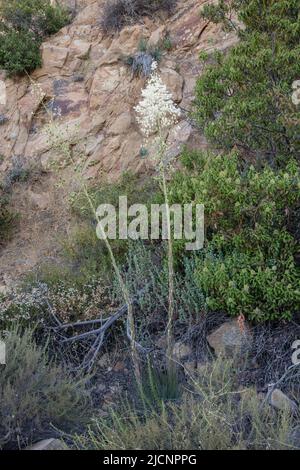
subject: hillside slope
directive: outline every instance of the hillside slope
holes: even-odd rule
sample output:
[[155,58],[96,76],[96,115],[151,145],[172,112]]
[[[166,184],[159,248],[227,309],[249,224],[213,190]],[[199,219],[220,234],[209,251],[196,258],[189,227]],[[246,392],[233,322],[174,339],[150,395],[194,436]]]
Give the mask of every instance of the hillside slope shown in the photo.
[[[39,167],[40,175],[23,183],[15,185],[13,195],[13,209],[19,213],[19,226],[13,239],[0,253],[0,283],[8,284],[22,274],[33,268],[46,257],[54,256],[57,237],[66,236],[70,217],[67,196],[74,188],[70,170],[58,152],[52,148],[44,129],[48,119],[45,108],[58,114],[63,137],[78,147],[84,157],[84,177],[99,182],[103,174],[113,181],[124,171],[129,170],[144,172],[148,171],[147,164],[139,155],[143,140],[138,130],[133,110],[138,101],[145,78],[134,77],[124,60],[138,51],[142,39],[155,46],[169,36],[171,47],[162,52],[162,58],[159,65],[162,77],[183,111],[181,120],[170,133],[171,153],[177,156],[183,144],[195,145],[199,148],[206,146],[205,139],[192,127],[187,115],[191,105],[196,77],[201,73],[201,64],[198,57],[200,51],[227,50],[236,40],[233,35],[226,35],[220,28],[201,19],[199,13],[204,0],[181,0],[173,17],[145,18],[138,24],[126,27],[119,33],[109,36],[102,33],[100,25],[103,1],[84,0],[70,4],[77,5],[77,13],[72,23],[42,44],[43,66],[28,77],[6,80],[3,72],[0,77],[6,83],[7,105],[0,105],[0,113],[7,118],[0,128],[1,156],[0,170],[3,176],[12,168],[15,157],[21,158],[27,167]],[[60,166],[59,172],[53,170],[53,161]],[[60,180],[64,181],[63,185],[58,184]]]

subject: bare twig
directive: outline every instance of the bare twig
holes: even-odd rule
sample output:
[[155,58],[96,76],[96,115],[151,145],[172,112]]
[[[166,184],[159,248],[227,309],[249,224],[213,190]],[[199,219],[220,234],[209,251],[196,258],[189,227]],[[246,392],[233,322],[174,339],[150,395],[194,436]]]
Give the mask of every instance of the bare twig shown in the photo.
[[[96,358],[104,342],[106,331],[121,317],[128,312],[129,305],[127,303],[118,309],[116,313],[107,318],[100,318],[96,319],[64,324],[56,317],[50,304],[48,302],[48,306],[57,326],[52,329],[55,333],[60,335],[59,341],[61,345],[74,342],[80,342],[87,339],[94,338],[93,342],[78,368],[91,369]],[[97,323],[102,325],[98,328],[89,330],[82,333],[67,337],[60,333],[69,329],[84,327],[91,325],[96,325]],[[127,316],[126,329],[127,337],[136,349],[143,353],[148,353],[149,351],[137,342],[131,333],[129,318]],[[147,286],[146,286],[138,292],[130,302],[131,308],[134,304],[138,304],[141,296]]]

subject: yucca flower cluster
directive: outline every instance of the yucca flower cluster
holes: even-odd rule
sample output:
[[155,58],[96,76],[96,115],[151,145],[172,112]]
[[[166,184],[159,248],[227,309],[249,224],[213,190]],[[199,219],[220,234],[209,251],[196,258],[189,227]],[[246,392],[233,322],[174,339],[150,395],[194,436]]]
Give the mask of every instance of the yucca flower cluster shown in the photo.
[[134,108],[137,114],[137,120],[143,133],[146,137],[169,128],[176,123],[181,114],[180,110],[173,101],[171,93],[167,89],[157,71],[157,62],[152,62],[152,72],[146,86],[142,91],[142,99],[138,105]]

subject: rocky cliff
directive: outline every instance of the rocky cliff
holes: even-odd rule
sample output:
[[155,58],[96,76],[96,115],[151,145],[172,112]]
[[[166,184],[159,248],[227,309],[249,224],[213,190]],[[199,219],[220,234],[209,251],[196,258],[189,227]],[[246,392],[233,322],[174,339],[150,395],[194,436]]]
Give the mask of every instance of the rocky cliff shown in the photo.
[[[42,44],[43,66],[28,77],[7,80],[3,72],[0,77],[6,84],[6,104],[0,104],[0,113],[4,118],[0,127],[1,156],[0,173],[8,172],[16,156],[41,167],[43,173],[31,183],[15,189],[13,199],[16,210],[20,213],[20,227],[19,234],[2,253],[0,260],[2,275],[11,276],[34,266],[40,258],[52,252],[53,232],[58,232],[61,225],[65,226],[69,216],[65,200],[70,187],[67,183],[61,191],[57,186],[58,176],[51,168],[51,162],[61,160],[61,154],[52,148],[44,129],[48,117],[45,109],[58,110],[62,136],[80,147],[84,160],[84,177],[99,180],[105,174],[112,179],[118,177],[124,170],[146,171],[146,164],[139,154],[143,140],[136,124],[133,108],[138,102],[145,78],[134,76],[124,59],[135,54],[142,39],[155,47],[168,35],[171,46],[163,52],[159,67],[161,75],[176,101],[183,111],[181,120],[170,132],[169,139],[172,155],[178,155],[183,144],[204,147],[206,142],[200,132],[192,127],[188,117],[196,78],[201,72],[200,51],[225,50],[235,42],[235,37],[224,33],[221,29],[201,19],[198,15],[204,0],[180,0],[173,16],[168,18],[162,15],[154,18],[145,18],[138,24],[126,27],[122,31],[111,36],[103,33],[100,23],[104,0],[66,0],[76,11],[73,22]],[[68,179],[69,169],[62,164],[60,178]]]

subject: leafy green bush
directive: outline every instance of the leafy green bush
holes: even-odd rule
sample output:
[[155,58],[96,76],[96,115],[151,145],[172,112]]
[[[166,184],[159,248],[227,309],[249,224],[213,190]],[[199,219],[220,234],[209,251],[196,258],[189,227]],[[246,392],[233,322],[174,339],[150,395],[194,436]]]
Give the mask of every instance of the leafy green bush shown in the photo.
[[254,253],[258,250],[270,256],[279,257],[284,253],[293,254],[296,250],[293,240],[293,234],[288,231],[290,219],[299,206],[300,188],[300,178],[299,167],[295,161],[290,161],[285,169],[277,171],[267,166],[260,172],[252,166],[241,173],[237,154],[233,153],[228,155],[206,155],[200,152],[183,152],[182,161],[187,171],[179,171],[174,177],[170,187],[170,197],[172,202],[193,202],[205,205],[205,220],[206,238],[213,246],[226,251],[237,249],[245,252]]
[[277,413],[268,406],[260,401],[254,389],[244,389],[237,393],[233,363],[223,358],[202,368],[200,375],[193,379],[192,392],[187,392],[182,398],[174,403],[166,403],[158,402],[151,407],[135,406],[122,401],[118,410],[112,410],[107,418],[96,418],[93,424],[84,435],[74,437],[75,446],[80,449],[107,450],[149,449],[156,450],[235,450],[298,449],[292,442],[291,435],[295,423],[290,415],[286,412]]
[[0,50],[0,66],[6,70],[9,75],[20,74],[25,71],[30,72],[41,65],[40,44],[31,32],[23,31],[17,31],[10,29],[1,37]]
[[38,439],[51,436],[55,433],[54,427],[67,431],[71,429],[75,429],[87,421],[88,407],[90,401],[85,382],[82,378],[75,378],[65,369],[49,360],[45,347],[37,346],[34,340],[34,332],[28,329],[21,333],[20,328],[14,327],[4,338],[6,346],[6,367],[1,369],[0,380],[0,448],[14,448],[23,447]]
[[[208,65],[206,71],[197,81],[195,107],[195,117],[209,139],[219,147],[227,149],[237,148],[245,157],[257,160],[266,160],[271,162],[293,156],[299,158],[300,147],[299,142],[299,111],[291,100],[292,82],[300,77],[300,47],[299,4],[298,0],[279,0],[262,2],[258,0],[235,0],[227,2],[222,1],[217,5],[207,6],[203,12],[204,16],[216,22],[223,22],[227,28],[236,29],[241,41],[225,55],[220,53],[215,54],[215,63]],[[240,20],[244,22],[244,27],[234,24],[231,19],[232,10],[237,12]]]
[[299,272],[296,268],[292,255],[283,259],[275,258],[264,258],[263,254],[251,255],[234,251],[230,254],[220,255],[206,253],[204,257],[198,259],[195,271],[195,275],[198,285],[206,297],[207,307],[212,311],[224,311],[231,315],[243,314],[249,319],[258,322],[279,319],[291,319],[294,313],[299,312],[300,305]]
[[[172,203],[178,202],[204,204],[205,210],[205,224],[207,247],[207,255],[199,258],[196,273],[199,285],[206,295],[210,309],[225,311],[232,315],[244,314],[250,318],[258,321],[277,318],[289,318],[299,307],[299,273],[295,265],[294,256],[297,252],[297,245],[294,238],[292,220],[299,207],[300,185],[299,166],[291,160],[284,169],[276,171],[267,166],[260,172],[252,166],[241,173],[239,166],[239,160],[236,154],[214,156],[193,152],[185,152],[182,158],[187,170],[176,173],[170,186],[170,199]],[[183,242],[174,241],[177,253],[182,253]]]
[[64,26],[65,26],[68,21],[68,14],[66,9],[58,5],[52,6],[49,0],[6,0],[1,6],[1,15],[6,24],[18,31],[24,31],[31,32],[36,37],[42,38],[55,33]]
[[52,6],[48,0],[12,0],[0,3],[0,14],[1,18],[0,27],[1,34],[0,53],[0,67],[6,70],[9,75],[21,74],[25,72],[30,72],[41,65],[40,46],[43,38],[56,32],[68,22],[68,15],[66,10],[61,7]]

